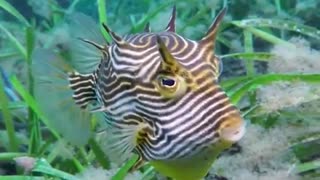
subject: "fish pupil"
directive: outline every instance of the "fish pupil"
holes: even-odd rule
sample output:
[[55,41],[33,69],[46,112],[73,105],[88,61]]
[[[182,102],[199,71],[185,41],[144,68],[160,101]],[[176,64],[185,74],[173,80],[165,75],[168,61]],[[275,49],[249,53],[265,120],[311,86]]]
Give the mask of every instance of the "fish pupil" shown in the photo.
[[164,86],[168,86],[171,87],[175,85],[175,80],[171,79],[164,78],[162,79],[162,83]]

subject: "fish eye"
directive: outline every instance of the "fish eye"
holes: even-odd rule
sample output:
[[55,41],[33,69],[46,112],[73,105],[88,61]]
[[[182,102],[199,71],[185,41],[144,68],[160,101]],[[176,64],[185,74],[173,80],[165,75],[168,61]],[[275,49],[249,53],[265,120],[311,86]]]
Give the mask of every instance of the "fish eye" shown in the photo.
[[159,74],[155,83],[155,87],[157,88],[161,95],[167,98],[172,98],[179,97],[185,93],[187,89],[187,85],[184,79],[185,78],[180,77],[180,76],[164,74]]
[[162,86],[169,87],[173,87],[177,84],[176,83],[175,79],[171,78],[163,77],[162,79],[161,77],[161,82]]

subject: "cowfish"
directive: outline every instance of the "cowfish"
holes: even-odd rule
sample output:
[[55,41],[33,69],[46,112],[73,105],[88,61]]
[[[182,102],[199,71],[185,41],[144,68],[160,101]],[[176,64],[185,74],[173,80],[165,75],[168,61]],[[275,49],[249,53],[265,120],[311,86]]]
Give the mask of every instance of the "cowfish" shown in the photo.
[[[198,41],[191,40],[183,37],[176,33],[176,8],[174,7],[168,24],[164,32],[151,32],[150,26],[146,26],[144,32],[122,36],[118,35],[103,23],[103,27],[112,39],[111,43],[100,44],[89,39],[81,38],[81,40],[97,49],[101,56],[94,70],[88,73],[82,73],[72,68],[72,63],[62,69],[57,69],[62,62],[53,54],[49,63],[55,70],[50,70],[50,67],[35,66],[36,72],[44,74],[51,74],[56,71],[60,72],[56,77],[65,78],[67,86],[63,88],[57,88],[62,91],[68,89],[72,92],[64,95],[54,94],[53,85],[57,82],[35,73],[35,79],[39,79],[48,88],[42,97],[51,110],[52,117],[59,116],[60,111],[72,111],[71,115],[65,117],[75,122],[73,130],[80,130],[85,140],[89,132],[87,128],[91,113],[99,112],[103,114],[107,127],[105,131],[108,135],[105,140],[106,148],[112,160],[122,162],[128,159],[133,153],[138,155],[139,157],[132,170],[137,169],[146,162],[150,163],[159,173],[177,180],[199,180],[205,177],[215,160],[221,152],[242,138],[245,132],[245,122],[236,106],[232,104],[229,98],[219,85],[218,80],[221,69],[219,57],[214,53],[215,41],[218,33],[218,29],[226,12],[226,8],[222,9],[217,15],[206,34]],[[71,108],[68,103],[61,103],[58,107],[54,107],[47,101],[50,96],[54,99],[60,99],[66,96],[72,97],[75,108]],[[68,122],[63,122],[56,126],[57,131],[72,141],[71,135],[64,129]],[[39,88],[36,92],[41,93],[44,89]],[[39,57],[37,63],[44,60]]]

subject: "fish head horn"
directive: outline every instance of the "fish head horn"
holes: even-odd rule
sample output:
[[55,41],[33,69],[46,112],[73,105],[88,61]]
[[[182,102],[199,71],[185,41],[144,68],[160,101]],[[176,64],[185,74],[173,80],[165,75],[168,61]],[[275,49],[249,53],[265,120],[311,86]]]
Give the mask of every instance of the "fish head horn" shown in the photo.
[[181,64],[170,52],[168,48],[167,48],[165,44],[162,40],[160,36],[156,36],[159,50],[162,60],[160,66],[160,70],[159,72],[165,75],[175,76],[177,78],[185,82],[185,86],[190,88],[193,89],[197,87],[195,79],[191,73],[184,67]]
[[121,45],[127,44],[126,43],[120,36],[115,33],[104,23],[102,23],[103,28],[104,28],[111,37],[114,42],[118,45],[120,46]]
[[225,14],[226,14],[227,9],[225,6],[218,14],[213,22],[209,28],[209,29],[204,37],[200,40],[200,44],[206,44],[212,46],[214,46],[214,42],[215,42],[219,26],[221,23]]
[[175,22],[176,18],[176,6],[174,6],[172,10],[171,16],[167,26],[165,30],[165,31],[170,32],[176,32]]
[[147,22],[144,28],[144,32],[149,32],[147,33],[151,32],[151,29],[150,24],[151,23]]
[[[163,61],[162,62],[162,67],[163,69],[167,69],[173,72],[175,72],[175,70],[173,69],[179,68],[179,64],[178,63],[174,57],[170,52],[163,41],[160,36],[156,36],[159,50],[161,56]],[[176,68],[173,68],[174,67]]]

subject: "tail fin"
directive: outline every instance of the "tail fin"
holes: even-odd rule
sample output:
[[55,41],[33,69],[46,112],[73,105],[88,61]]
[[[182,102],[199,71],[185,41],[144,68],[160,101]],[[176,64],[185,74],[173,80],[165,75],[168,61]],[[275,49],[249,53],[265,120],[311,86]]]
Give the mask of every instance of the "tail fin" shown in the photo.
[[[93,46],[82,42],[78,38],[85,38],[100,44],[106,44],[105,40],[101,34],[97,23],[92,18],[81,13],[73,13],[67,15],[63,28],[66,32],[67,37],[71,38],[66,42],[58,42],[62,39],[54,36],[48,36],[49,39],[45,45],[46,49],[39,49],[34,52],[32,65],[35,84],[35,97],[42,110],[49,120],[49,126],[61,134],[66,140],[75,145],[81,146],[86,144],[91,135],[90,126],[91,115],[87,107],[94,99],[95,93],[93,90],[94,83],[92,83],[93,78],[92,72],[97,68],[100,63],[101,57],[101,51]],[[67,52],[68,59],[64,59],[52,50],[59,49],[54,44],[65,43],[63,47],[67,47]]]
[[[68,72],[73,72],[71,66],[67,63],[58,55],[49,50],[43,49],[36,49],[33,55],[33,65],[32,63],[34,82],[34,94],[40,108],[47,118],[49,122],[48,127],[52,128],[62,135],[67,141],[74,145],[81,146],[87,143],[91,135],[90,124],[91,115],[89,111],[76,104],[73,98],[73,94],[79,95],[80,92],[75,83],[73,86],[77,90],[75,94],[69,86],[68,78],[69,78]],[[84,106],[83,102],[81,106]]]

